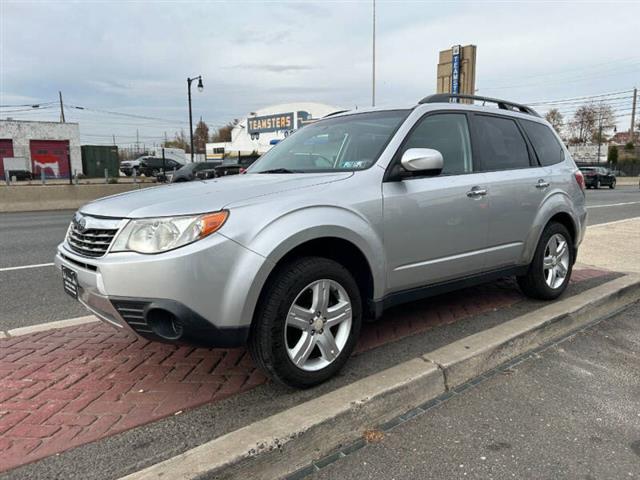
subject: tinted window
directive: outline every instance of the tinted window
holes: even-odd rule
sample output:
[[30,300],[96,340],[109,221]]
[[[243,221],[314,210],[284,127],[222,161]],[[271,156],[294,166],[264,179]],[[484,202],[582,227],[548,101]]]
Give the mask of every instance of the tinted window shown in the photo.
[[533,146],[540,163],[545,166],[556,164],[562,161],[564,157],[562,147],[553,133],[548,126],[539,123],[527,121],[522,121],[521,123]]
[[476,115],[474,121],[477,133],[476,143],[481,155],[483,170],[490,171],[530,167],[530,163],[526,143],[515,122],[510,119],[492,116]]
[[437,114],[428,116],[422,119],[411,133],[402,151],[412,148],[429,148],[437,150],[442,154],[444,162],[442,174],[459,174],[472,172],[473,168],[469,135],[466,114]]

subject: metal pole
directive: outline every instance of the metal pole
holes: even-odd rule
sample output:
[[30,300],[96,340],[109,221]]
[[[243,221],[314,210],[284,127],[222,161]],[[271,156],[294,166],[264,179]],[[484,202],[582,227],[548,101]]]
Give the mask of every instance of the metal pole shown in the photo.
[[162,151],[162,167],[163,175],[166,176],[165,171],[166,171],[165,156],[165,149],[163,146]]
[[191,83],[193,79],[189,78],[187,79],[188,85],[188,95],[189,113],[190,135],[190,150],[191,162],[195,161],[194,160],[193,143],[193,136],[192,117],[192,113],[191,90]]
[[634,88],[633,99],[630,130],[629,141],[632,142],[634,141],[634,129],[635,117],[637,101],[637,88]]
[[375,107],[375,96],[376,64],[375,66],[376,60],[376,15],[376,0],[373,0],[373,29],[372,34],[373,32],[372,45],[372,107]]
[[[599,165],[600,162],[601,147],[602,139],[602,116],[601,117],[600,115],[599,122],[598,142],[597,159],[598,160],[596,160]],[[601,116],[602,114],[602,112],[601,111]]]
[[60,107],[61,123],[65,123],[65,117],[64,112],[63,101],[61,91],[59,91],[59,99]]

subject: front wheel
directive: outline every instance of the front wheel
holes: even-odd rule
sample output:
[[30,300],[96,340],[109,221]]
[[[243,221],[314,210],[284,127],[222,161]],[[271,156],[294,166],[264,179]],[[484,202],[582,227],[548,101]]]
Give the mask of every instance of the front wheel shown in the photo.
[[610,189],[615,189],[616,184],[616,180],[612,180],[612,181],[610,185]]
[[555,299],[563,293],[569,282],[574,261],[575,253],[570,234],[564,225],[555,222],[547,225],[541,236],[532,261],[526,274],[517,278],[518,283],[524,294],[532,298],[547,300]]
[[601,185],[601,181],[598,178],[597,182],[596,180],[595,189],[600,189]]
[[248,345],[253,359],[267,374],[280,383],[297,388],[308,388],[323,382],[333,376],[343,367],[354,348],[359,334],[361,322],[361,298],[357,284],[348,270],[334,260],[318,257],[304,257],[290,262],[279,269],[265,287],[253,322]]

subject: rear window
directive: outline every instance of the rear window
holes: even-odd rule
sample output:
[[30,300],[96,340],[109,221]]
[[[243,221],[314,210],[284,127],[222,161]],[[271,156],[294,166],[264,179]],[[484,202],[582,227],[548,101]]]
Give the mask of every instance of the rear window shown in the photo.
[[491,171],[531,167],[526,142],[514,120],[500,117],[481,115],[475,115],[474,122],[477,135],[476,143],[481,154],[482,170]]
[[522,120],[521,123],[532,144],[539,161],[544,166],[556,164],[563,161],[564,155],[562,147],[549,127],[543,124]]

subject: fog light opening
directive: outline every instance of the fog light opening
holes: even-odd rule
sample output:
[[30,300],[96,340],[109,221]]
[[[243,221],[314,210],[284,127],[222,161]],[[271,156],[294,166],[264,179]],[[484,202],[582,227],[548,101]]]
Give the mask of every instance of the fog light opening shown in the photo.
[[146,319],[147,323],[154,333],[160,337],[167,340],[177,340],[183,336],[184,330],[183,326],[177,317],[172,313],[163,309],[156,308],[149,310],[146,314]]

